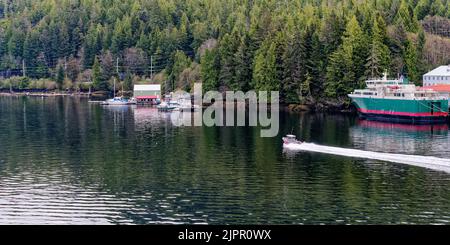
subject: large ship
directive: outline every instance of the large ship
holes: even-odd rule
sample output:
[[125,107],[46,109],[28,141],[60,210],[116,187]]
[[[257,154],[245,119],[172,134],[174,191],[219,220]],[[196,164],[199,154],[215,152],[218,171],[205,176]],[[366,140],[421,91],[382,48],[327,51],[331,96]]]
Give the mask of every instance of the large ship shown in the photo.
[[366,81],[367,89],[358,89],[348,95],[356,107],[360,116],[369,120],[388,121],[411,123],[423,123],[446,122],[448,115],[448,98],[442,96],[433,90],[421,88],[409,83],[407,79],[403,77],[399,79],[387,79],[386,73],[383,78],[377,79],[371,79]]

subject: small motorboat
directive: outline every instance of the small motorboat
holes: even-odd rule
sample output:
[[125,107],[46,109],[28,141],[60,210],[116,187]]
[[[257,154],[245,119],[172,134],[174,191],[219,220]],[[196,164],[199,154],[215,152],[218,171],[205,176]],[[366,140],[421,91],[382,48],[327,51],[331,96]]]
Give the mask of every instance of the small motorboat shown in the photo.
[[131,105],[136,104],[136,101],[127,99],[122,97],[114,97],[113,99],[109,99],[101,103],[101,105]]
[[170,111],[179,110],[180,108],[180,104],[178,102],[174,101],[169,101],[167,102],[163,101],[157,106],[158,110],[163,111]]
[[295,144],[302,144],[303,142],[296,139],[296,136],[294,135],[289,134],[282,138],[283,142],[284,145]]

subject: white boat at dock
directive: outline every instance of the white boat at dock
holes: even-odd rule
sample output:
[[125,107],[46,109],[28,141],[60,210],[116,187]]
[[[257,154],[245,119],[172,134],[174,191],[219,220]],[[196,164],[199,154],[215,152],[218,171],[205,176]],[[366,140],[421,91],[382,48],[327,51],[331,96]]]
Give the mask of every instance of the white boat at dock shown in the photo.
[[107,100],[102,102],[101,105],[132,105],[136,104],[136,101],[132,99],[128,99],[123,97],[115,97],[111,99],[109,99]]
[[[109,99],[101,103],[101,105],[121,105],[119,106],[128,105],[133,105],[137,104],[137,103],[136,99],[132,98],[130,99],[123,97],[116,97],[116,95],[115,90],[116,92],[115,79],[114,81],[114,87],[113,89],[114,93],[114,97],[111,99]],[[123,89],[122,90],[123,92]]]

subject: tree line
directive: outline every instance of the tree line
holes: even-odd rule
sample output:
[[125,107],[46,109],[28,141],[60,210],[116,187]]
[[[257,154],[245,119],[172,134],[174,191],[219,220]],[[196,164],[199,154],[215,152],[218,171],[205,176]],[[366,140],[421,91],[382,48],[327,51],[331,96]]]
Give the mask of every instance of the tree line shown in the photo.
[[364,86],[364,80],[370,77],[380,77],[385,70],[392,76],[405,75],[418,85],[421,81],[421,75],[434,66],[450,62],[450,55],[446,54],[436,58],[426,54],[437,52],[426,42],[439,36],[440,45],[450,46],[448,27],[450,12],[449,2],[445,0],[370,0],[366,1],[350,0],[331,1],[323,0],[207,0],[120,0],[2,0],[0,4],[0,71],[22,69],[25,76],[32,79],[52,79],[61,87],[81,87],[81,84],[92,83],[93,88],[99,90],[109,90],[113,79],[120,80],[125,89],[130,90],[133,83],[146,78],[162,84],[167,92],[177,89],[189,90],[194,82],[202,82],[205,90],[280,90],[282,100],[289,103],[301,103],[328,98],[342,98],[353,89]]

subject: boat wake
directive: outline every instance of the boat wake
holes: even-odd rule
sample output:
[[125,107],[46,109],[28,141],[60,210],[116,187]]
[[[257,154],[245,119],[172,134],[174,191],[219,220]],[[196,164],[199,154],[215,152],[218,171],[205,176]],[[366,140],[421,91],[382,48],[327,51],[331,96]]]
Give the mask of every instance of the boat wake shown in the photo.
[[289,150],[298,151],[306,151],[322,153],[343,156],[376,160],[399,163],[404,164],[421,167],[443,172],[450,173],[450,159],[441,158],[430,156],[409,155],[405,154],[398,154],[377,152],[351,149],[336,147],[325,146],[319,145],[312,143],[304,143],[300,144],[284,144],[284,148]]

